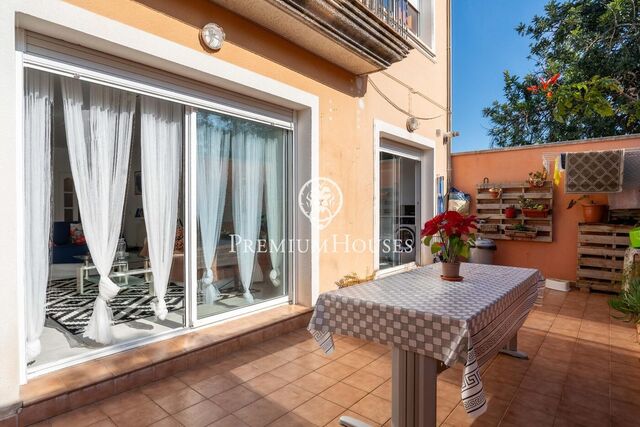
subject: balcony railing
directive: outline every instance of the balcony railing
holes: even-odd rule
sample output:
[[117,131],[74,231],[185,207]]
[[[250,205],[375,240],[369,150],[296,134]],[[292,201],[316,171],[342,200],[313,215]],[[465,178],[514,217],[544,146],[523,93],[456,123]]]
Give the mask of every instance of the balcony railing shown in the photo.
[[407,0],[358,0],[381,20],[403,37],[407,37],[408,27],[408,16],[409,6]]
[[252,7],[246,7],[246,3],[235,0],[209,0],[265,27],[291,41],[355,74],[366,74],[384,69],[406,57],[413,46],[408,37],[408,0],[268,0],[252,2]]

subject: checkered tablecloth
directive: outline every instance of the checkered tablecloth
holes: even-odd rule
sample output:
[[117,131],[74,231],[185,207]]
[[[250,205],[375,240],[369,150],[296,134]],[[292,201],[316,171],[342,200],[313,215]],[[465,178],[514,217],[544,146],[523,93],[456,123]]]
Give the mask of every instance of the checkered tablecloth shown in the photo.
[[430,265],[363,284],[324,293],[319,296],[308,328],[326,353],[333,352],[333,333],[397,347],[437,359],[450,367],[459,361],[465,364],[462,388],[462,398],[466,411],[473,416],[478,416],[487,409],[479,368],[507,344],[521,326],[535,303],[541,303],[544,287],[544,278],[538,270],[512,267],[462,263],[461,268],[462,282],[447,282],[440,278],[441,265]]

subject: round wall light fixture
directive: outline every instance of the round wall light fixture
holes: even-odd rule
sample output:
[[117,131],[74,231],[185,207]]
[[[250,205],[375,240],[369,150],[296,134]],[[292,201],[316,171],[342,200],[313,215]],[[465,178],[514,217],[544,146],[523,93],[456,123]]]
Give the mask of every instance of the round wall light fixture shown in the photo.
[[207,23],[200,31],[200,38],[203,45],[209,49],[214,51],[218,51],[222,46],[224,42],[225,38],[225,33],[221,26],[214,23]]
[[419,128],[420,124],[419,120],[415,117],[409,117],[406,122],[406,127],[409,132],[413,132]]

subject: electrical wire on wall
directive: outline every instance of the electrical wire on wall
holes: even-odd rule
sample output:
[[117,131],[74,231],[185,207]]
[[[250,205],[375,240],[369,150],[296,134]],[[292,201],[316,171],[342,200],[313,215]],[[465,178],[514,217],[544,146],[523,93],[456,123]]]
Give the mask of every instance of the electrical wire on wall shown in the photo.
[[[434,116],[428,117],[421,117],[413,115],[410,111],[406,110],[400,106],[392,100],[380,89],[370,77],[368,77],[368,82],[381,97],[392,106],[399,111],[408,116],[415,119],[420,120],[431,120],[442,117],[442,114]],[[410,93],[409,97],[411,95],[411,91]]]

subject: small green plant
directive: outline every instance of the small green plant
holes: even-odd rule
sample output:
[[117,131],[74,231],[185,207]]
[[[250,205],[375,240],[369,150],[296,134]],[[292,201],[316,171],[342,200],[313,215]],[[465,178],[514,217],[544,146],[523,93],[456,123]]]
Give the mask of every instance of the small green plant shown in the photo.
[[545,167],[540,171],[530,172],[529,175],[528,181],[530,185],[536,187],[540,187],[544,186],[544,184],[548,176],[548,173]]
[[521,209],[525,209],[544,210],[546,207],[546,205],[541,203],[536,202],[534,199],[530,199],[523,196],[525,195],[520,195],[518,201],[519,199],[519,204]]
[[518,223],[513,226],[513,229],[517,231],[530,231],[530,230],[526,225],[522,223]]
[[610,299],[609,302],[610,307],[622,313],[622,316],[613,316],[629,322],[640,323],[640,277],[630,279],[628,287],[621,291],[619,295]]

